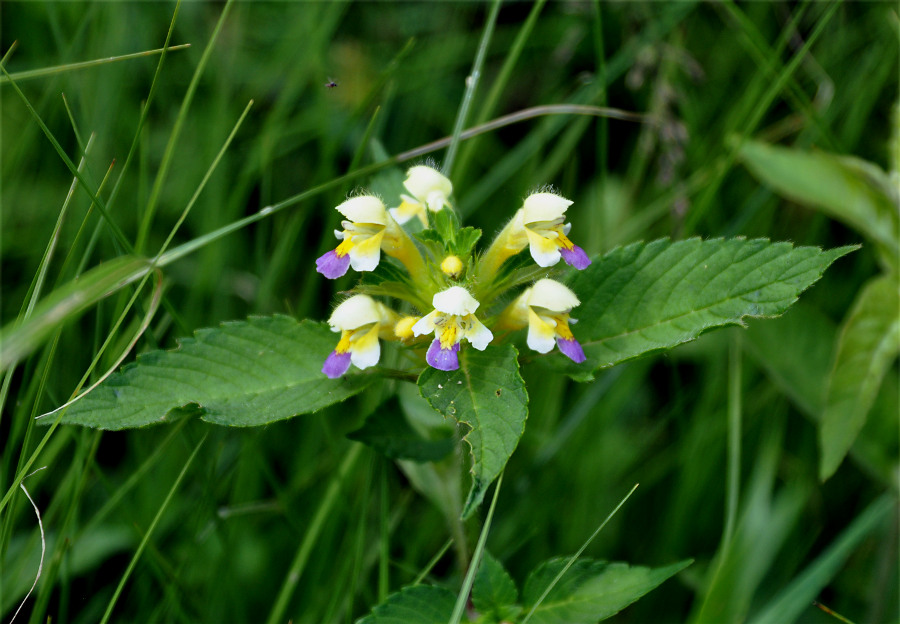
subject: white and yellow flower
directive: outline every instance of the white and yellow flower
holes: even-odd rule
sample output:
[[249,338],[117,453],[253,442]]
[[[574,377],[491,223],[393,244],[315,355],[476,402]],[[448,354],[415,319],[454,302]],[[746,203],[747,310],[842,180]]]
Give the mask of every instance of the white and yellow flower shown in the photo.
[[505,309],[498,320],[498,327],[509,329],[528,327],[527,343],[528,347],[540,353],[548,353],[556,344],[562,353],[577,363],[585,362],[586,357],[580,343],[575,339],[569,326],[577,321],[569,316],[572,309],[581,303],[573,292],[565,286],[551,279],[541,279],[525,291]]
[[567,237],[571,226],[565,223],[565,212],[573,202],[553,193],[541,192],[529,196],[511,220],[500,233],[484,257],[482,275],[488,275],[496,271],[506,259],[529,247],[531,255],[537,264],[542,267],[549,267],[558,263],[561,258],[569,265],[581,271],[592,263],[584,251]]
[[368,195],[350,198],[335,208],[347,219],[342,221],[343,230],[335,230],[335,235],[342,243],[316,260],[317,271],[332,280],[344,275],[350,266],[357,271],[371,271],[376,268],[380,260],[381,251],[399,259],[411,271],[421,270],[422,260],[413,243],[390,215],[381,200],[374,196]]
[[322,372],[331,379],[338,378],[345,374],[351,363],[358,368],[363,369],[376,365],[380,358],[380,345],[379,338],[392,338],[394,325],[400,317],[393,310],[366,295],[357,295],[349,298],[336,307],[328,321],[332,331],[342,333],[339,342],[323,363]]
[[401,204],[396,208],[391,208],[390,213],[398,223],[402,224],[414,217],[418,217],[424,227],[428,227],[428,222],[426,209],[436,213],[446,207],[450,207],[449,197],[452,193],[452,184],[449,179],[433,168],[421,165],[409,168],[404,185],[411,195],[401,194]]
[[426,354],[426,362],[433,367],[445,371],[455,370],[459,368],[458,354],[461,340],[466,339],[478,350],[484,350],[493,338],[492,332],[473,315],[479,304],[464,287],[454,286],[434,295],[432,302],[435,309],[420,319],[411,328],[415,335],[426,335],[433,332],[435,337]]

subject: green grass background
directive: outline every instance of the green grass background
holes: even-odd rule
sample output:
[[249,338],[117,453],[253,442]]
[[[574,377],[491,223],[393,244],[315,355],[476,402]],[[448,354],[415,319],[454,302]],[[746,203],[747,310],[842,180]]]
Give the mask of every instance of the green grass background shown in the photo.
[[[641,487],[587,550],[589,556],[655,567],[693,556],[695,564],[614,619],[623,622],[835,621],[807,602],[789,612],[781,600],[807,574],[821,581],[817,599],[855,622],[897,622],[897,368],[889,374],[862,437],[836,476],[819,483],[815,416],[802,399],[820,397],[836,328],[863,282],[878,271],[875,254],[867,247],[836,263],[785,318],[715,333],[668,353],[616,366],[586,386],[526,369],[531,408],[527,429],[506,472],[487,546],[520,583],[539,562],[577,549],[636,482]],[[259,429],[224,429],[190,421],[126,432],[36,427],[32,418],[67,401],[107,337],[112,339],[88,378],[95,379],[115,362],[151,306],[149,285],[114,330],[133,289],[103,299],[75,321],[55,325],[52,337],[4,377],[0,399],[0,614],[8,622],[34,578],[41,547],[36,517],[16,482],[40,444],[25,484],[41,512],[48,548],[41,579],[17,621],[96,622],[112,605],[112,621],[265,622],[281,592],[292,622],[350,622],[422,572],[455,531],[393,463],[343,437],[360,425],[369,398]],[[736,135],[860,156],[890,170],[891,112],[897,97],[899,19],[893,3],[553,3],[508,3],[500,12],[467,126],[533,106],[574,103],[652,114],[662,125],[574,115],[536,117],[462,142],[452,173],[459,210],[468,223],[494,233],[533,189],[547,183],[575,202],[569,212],[575,241],[594,255],[628,242],[667,236],[760,236],[826,247],[862,242],[861,235],[811,210],[786,202],[758,183],[735,160],[728,138]],[[139,254],[156,255],[249,101],[254,105],[171,244],[183,244],[368,164],[450,135],[489,8],[484,2],[235,2],[228,10],[187,109],[182,103],[226,5],[190,2],[179,6],[170,43],[192,47],[169,52],[156,79],[158,55],[16,80],[31,105],[75,164],[93,134],[83,174],[94,191],[116,160],[101,193],[112,220]],[[353,286],[352,276],[332,283],[314,272],[314,258],[334,246],[335,205],[356,188],[393,182],[421,158],[336,184],[206,245],[163,268],[163,303],[135,351],[172,347],[193,330],[253,314],[283,313],[324,320],[338,291]],[[71,183],[71,173],[11,85],[0,83],[2,215],[2,326],[22,318]],[[173,3],[9,2],[1,7],[0,52],[19,42],[4,66],[13,73],[161,48],[176,8]],[[80,188],[66,209],[41,291],[43,295],[126,250]],[[832,560],[833,548],[852,536],[866,509],[886,494],[893,509]],[[459,588],[460,573],[452,548],[431,568],[427,579]],[[729,491],[737,501],[731,545],[722,547]],[[740,412],[739,457],[728,449],[728,416]],[[728,453],[741,467],[738,490],[726,488]],[[481,526],[478,517],[464,527],[471,547]],[[288,574],[298,552],[304,558],[297,579]],[[325,508],[321,530],[309,537],[317,513]],[[136,130],[153,86],[146,124]],[[125,572],[153,526],[133,570]],[[764,331],[777,348],[760,348]]]

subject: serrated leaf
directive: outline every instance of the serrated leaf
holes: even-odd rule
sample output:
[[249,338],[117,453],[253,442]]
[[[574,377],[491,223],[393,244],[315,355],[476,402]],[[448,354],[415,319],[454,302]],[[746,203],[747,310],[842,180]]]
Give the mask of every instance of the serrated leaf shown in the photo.
[[514,606],[518,599],[518,592],[514,582],[502,565],[491,555],[485,551],[473,584],[471,597],[473,605],[483,618],[486,617],[495,622],[514,619],[516,612],[520,609]]
[[226,323],[218,327],[198,330],[192,338],[183,339],[176,350],[148,352],[109,378],[91,393],[68,408],[61,422],[103,429],[133,428],[166,421],[170,413],[184,407],[196,406],[203,421],[232,426],[258,426],[297,415],[314,412],[358,393],[373,379],[373,375],[353,369],[341,379],[330,380],[321,373],[322,364],[336,343],[336,336],[325,324],[308,321],[299,322],[287,316],[276,315],[271,317],[252,317],[245,321]]
[[454,439],[450,437],[434,440],[427,439],[414,430],[407,421],[397,398],[393,397],[376,409],[366,420],[361,428],[348,434],[348,438],[365,443],[391,459],[411,460],[417,462],[431,462],[440,460],[454,449]]
[[470,430],[464,438],[471,450],[473,483],[463,510],[463,518],[468,517],[481,502],[487,488],[500,473],[516,447],[524,430],[528,399],[523,380],[518,371],[517,352],[511,345],[503,345],[480,352],[470,347],[461,349],[459,370],[449,372],[428,368],[419,376],[418,385],[422,395],[437,412],[470,426]]
[[418,585],[404,588],[388,597],[385,602],[375,607],[371,614],[357,621],[357,624],[447,624],[452,614],[457,597],[447,589],[433,586]]
[[459,229],[455,234],[453,243],[451,246],[451,251],[458,256],[463,257],[469,256],[475,245],[482,235],[482,231],[473,227],[467,227]]
[[448,247],[452,246],[455,240],[456,234],[460,228],[460,224],[455,212],[451,209],[443,209],[436,212],[430,212],[430,219],[433,227],[443,239]]
[[822,152],[810,152],[748,140],[740,147],[739,156],[753,174],[780,194],[794,201],[819,210],[849,225],[877,244],[896,262],[900,242],[896,233],[900,225],[897,193],[887,174],[871,163],[851,156],[843,156]]
[[[692,563],[686,560],[660,568],[634,567],[624,563],[610,563],[586,559],[576,561],[539,604],[528,621],[534,624],[591,624],[614,615]],[[568,562],[568,558],[555,558],[541,565],[530,574],[523,591],[524,612],[528,613],[544,592]]]
[[840,332],[834,366],[830,375],[824,412],[819,429],[819,438],[821,451],[820,478],[824,480],[830,477],[840,464],[864,425],[884,376],[900,350],[900,295],[896,281],[887,275],[870,280],[859,295]]
[[573,313],[581,322],[572,330],[583,346],[588,361],[574,365],[556,352],[551,357],[551,364],[580,380],[589,379],[593,371],[656,350],[670,348],[696,338],[705,330],[730,325],[743,325],[745,317],[771,317],[780,315],[798,298],[799,294],[817,280],[834,260],[857,248],[853,246],[824,251],[814,247],[795,247],[789,243],[773,243],[764,239],[725,239],[703,240],[696,238],[677,242],[663,239],[648,243],[637,243],[613,250],[574,277],[570,285],[582,303]]

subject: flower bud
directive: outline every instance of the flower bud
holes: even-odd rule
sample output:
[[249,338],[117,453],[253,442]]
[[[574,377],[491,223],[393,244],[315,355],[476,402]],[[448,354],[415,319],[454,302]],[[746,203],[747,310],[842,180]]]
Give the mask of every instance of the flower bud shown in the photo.
[[453,279],[457,279],[463,271],[464,266],[460,258],[454,255],[449,255],[441,262],[441,269],[444,274]]

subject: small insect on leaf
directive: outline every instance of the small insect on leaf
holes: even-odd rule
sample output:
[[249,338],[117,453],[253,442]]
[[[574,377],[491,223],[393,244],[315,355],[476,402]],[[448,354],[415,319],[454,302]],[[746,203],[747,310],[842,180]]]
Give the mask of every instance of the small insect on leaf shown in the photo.
[[329,79],[324,85],[327,88],[332,89],[338,86],[338,82],[337,84],[334,80]]

